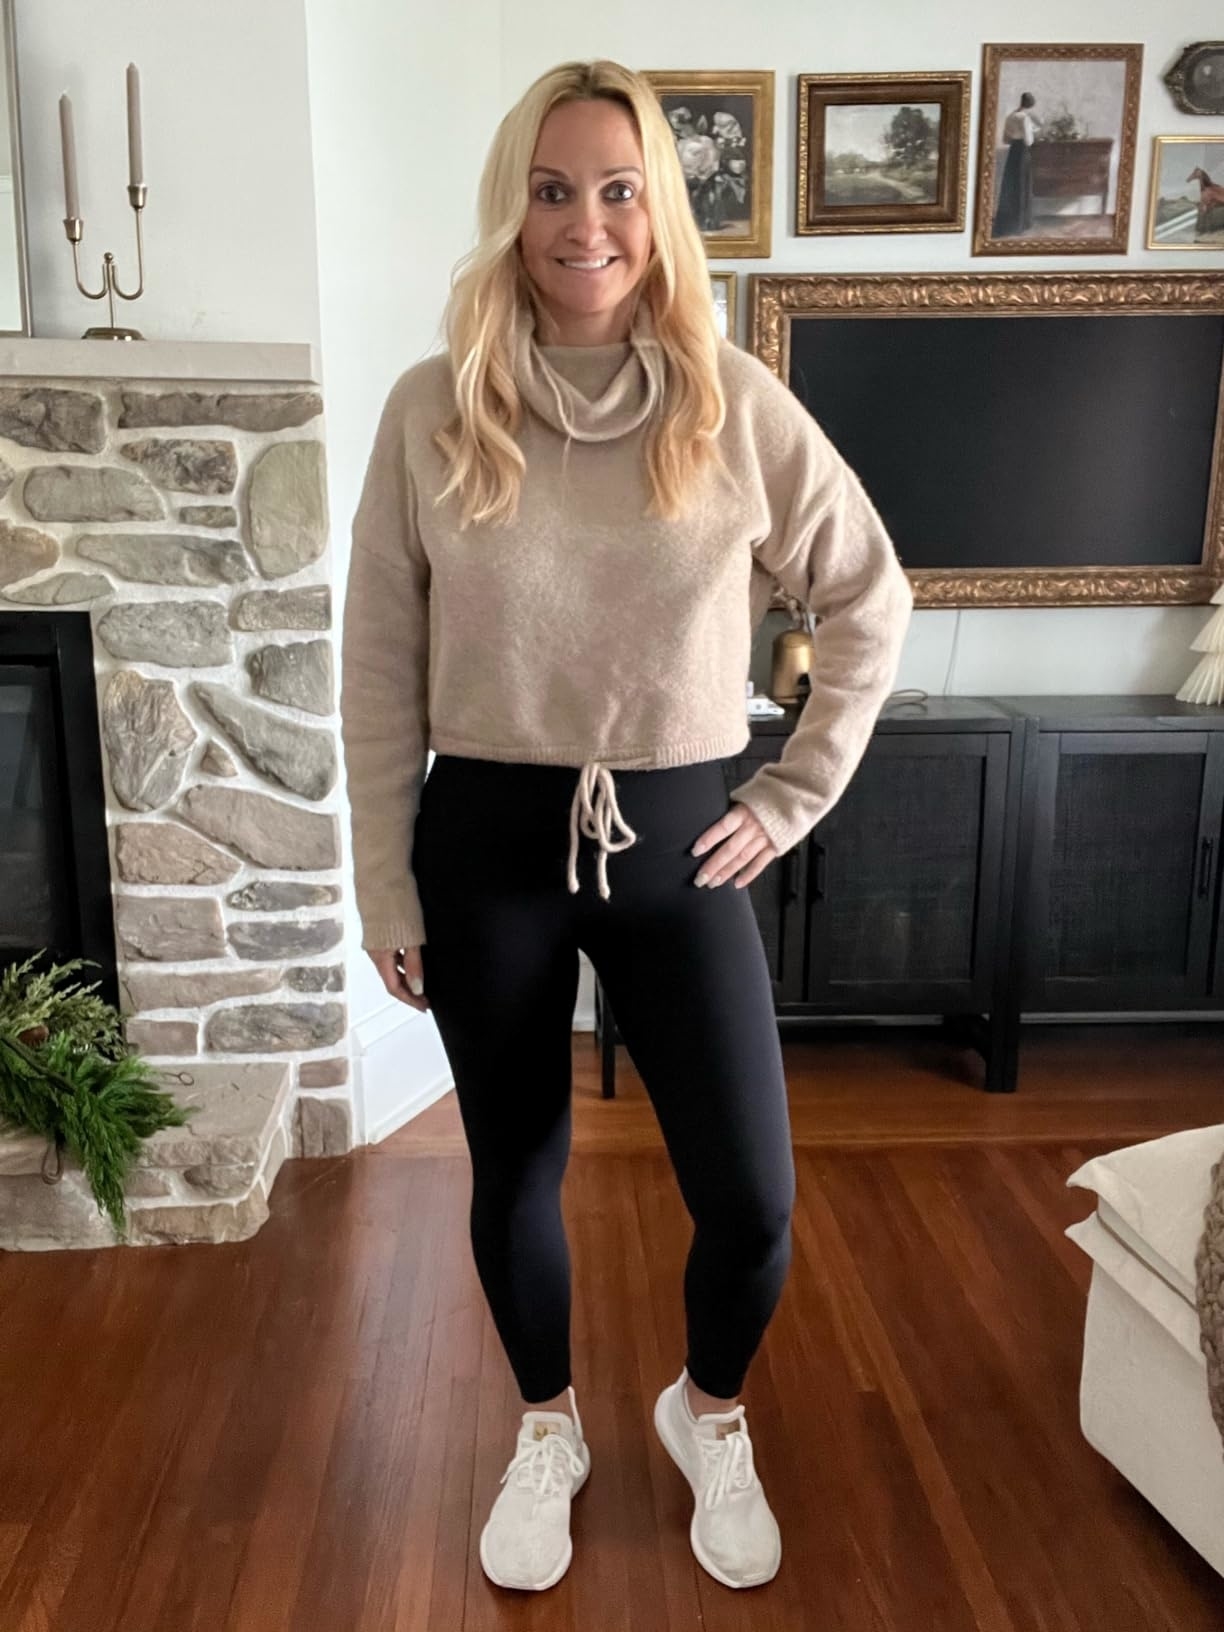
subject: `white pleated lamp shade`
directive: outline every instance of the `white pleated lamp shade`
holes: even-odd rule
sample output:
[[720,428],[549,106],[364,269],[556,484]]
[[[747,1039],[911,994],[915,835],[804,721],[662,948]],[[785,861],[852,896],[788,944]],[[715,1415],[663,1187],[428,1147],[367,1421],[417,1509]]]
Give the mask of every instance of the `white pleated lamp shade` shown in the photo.
[[1213,614],[1191,643],[1191,649],[1205,654],[1176,694],[1178,699],[1192,703],[1213,705],[1224,700],[1224,582],[1211,597],[1211,604],[1219,606],[1220,610]]

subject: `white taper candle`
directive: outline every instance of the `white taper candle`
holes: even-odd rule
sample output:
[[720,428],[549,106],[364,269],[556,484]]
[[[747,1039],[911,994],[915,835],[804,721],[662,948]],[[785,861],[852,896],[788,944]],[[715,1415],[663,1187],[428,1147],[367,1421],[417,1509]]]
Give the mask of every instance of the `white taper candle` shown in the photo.
[[139,71],[135,64],[129,63],[126,72],[129,158],[129,181],[131,185],[141,185],[143,180],[140,92]]
[[65,213],[67,217],[79,217],[80,213],[74,135],[72,106],[68,96],[65,92],[60,98],[59,107],[65,198]]

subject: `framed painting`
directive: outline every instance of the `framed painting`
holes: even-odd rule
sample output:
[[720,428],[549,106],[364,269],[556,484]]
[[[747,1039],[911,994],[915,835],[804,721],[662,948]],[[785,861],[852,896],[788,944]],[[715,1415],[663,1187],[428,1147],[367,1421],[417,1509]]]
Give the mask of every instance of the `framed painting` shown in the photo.
[[1150,249],[1224,250],[1224,137],[1217,138],[1179,135],[1154,137],[1146,247]]
[[1140,44],[1096,45],[987,44],[983,48],[983,79],[973,251],[974,255],[1124,253],[1127,249],[1143,48]]
[[969,72],[939,74],[799,75],[798,92],[796,231],[799,235],[962,230],[965,223],[967,179]]
[[738,71],[718,72],[661,70],[644,72],[659,98],[673,132],[694,215],[708,251],[717,258],[769,257],[771,250],[774,77],[773,71]]
[[737,344],[737,274],[729,271],[710,272],[711,289],[719,335]]

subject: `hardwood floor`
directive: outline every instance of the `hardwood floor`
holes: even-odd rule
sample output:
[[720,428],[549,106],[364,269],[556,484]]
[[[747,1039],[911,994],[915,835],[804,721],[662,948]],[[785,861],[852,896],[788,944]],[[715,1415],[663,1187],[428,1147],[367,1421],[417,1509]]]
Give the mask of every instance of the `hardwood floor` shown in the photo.
[[739,1632],[1206,1632],[1224,1622],[1224,1583],[1079,1433],[1077,1389],[1089,1261],[1061,1232],[1093,1203],[1064,1179],[1088,1154],[1184,1127],[1224,1121],[1224,1033],[1136,1025],[1026,1030],[1019,1093],[985,1096],[974,1057],[921,1032],[862,1031],[785,1044],[799,1181],[791,1277],[744,1391],[759,1469],[784,1534],[783,1568],[768,1587],[735,1593],[705,1575],[688,1548],[692,1495],[654,1437],[650,1408],[684,1358],[681,1278],[690,1229],[646,1094],[621,1048],[616,1101],[601,1100],[593,1039],[575,1034],[575,1138],[564,1197],[573,1258],[575,1383],[594,1468],[574,1507],[575,1560],[563,1581],[545,1594],[506,1593],[483,1577],[475,1545],[510,1454],[521,1405],[484,1305],[467,1241],[468,1171],[453,1094],[371,1152],[286,1164],[274,1185],[271,1219],[250,1242],[214,1247],[0,1254],[0,1624],[4,1632],[450,1632],[519,1627],[538,1632]]

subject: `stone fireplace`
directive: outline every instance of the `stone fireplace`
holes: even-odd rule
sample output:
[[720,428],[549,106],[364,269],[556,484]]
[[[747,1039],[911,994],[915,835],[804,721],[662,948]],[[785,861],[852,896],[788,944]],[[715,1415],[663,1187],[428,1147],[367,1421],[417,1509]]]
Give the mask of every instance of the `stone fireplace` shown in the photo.
[[[149,1058],[179,1102],[200,1106],[188,1125],[148,1140],[129,1186],[132,1243],[245,1238],[263,1223],[276,1170],[287,1156],[340,1153],[352,1147],[344,971],[339,797],[340,771],[322,408],[312,347],[7,340],[0,391],[0,708],[0,774],[0,848],[10,835],[9,877],[31,873],[28,855],[51,855],[58,812],[29,792],[38,755],[70,764],[72,844],[103,859],[111,911],[99,939],[71,929],[89,921],[88,904],[38,919],[38,888],[0,893],[0,962],[13,963],[47,923],[56,961],[86,954],[103,965],[77,974],[115,991],[130,1042]],[[44,1180],[45,1141],[24,1135],[0,1139],[0,1248],[112,1245],[116,1238],[74,1163],[53,1184]],[[36,705],[29,675],[74,646],[87,654],[83,681],[46,680]],[[62,750],[82,729],[91,719],[94,736],[85,751]]]

